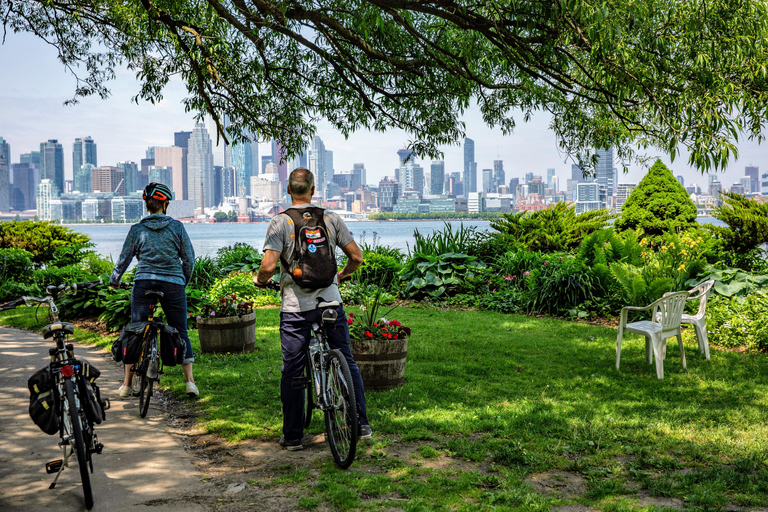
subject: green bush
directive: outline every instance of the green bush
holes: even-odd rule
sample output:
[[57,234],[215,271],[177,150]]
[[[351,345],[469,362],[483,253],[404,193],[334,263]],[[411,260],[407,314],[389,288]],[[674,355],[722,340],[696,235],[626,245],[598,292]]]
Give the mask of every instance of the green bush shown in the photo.
[[83,244],[89,242],[89,238],[85,235],[73,231],[68,228],[57,225],[49,221],[13,221],[0,223],[0,248],[13,248],[24,249],[33,255],[32,259],[35,264],[43,264],[53,260],[56,249],[73,244]]
[[47,263],[50,266],[63,267],[80,263],[89,255],[95,255],[95,251],[93,250],[94,244],[90,242],[86,242],[82,243],[73,243],[55,249],[51,261]]
[[215,259],[208,256],[200,256],[195,259],[195,264],[192,276],[187,286],[190,288],[201,290],[208,290],[218,278],[222,277],[223,272],[218,265]]
[[743,297],[736,296],[730,297],[719,296],[715,295],[710,298],[707,308],[707,329],[709,342],[714,345],[725,347],[743,347],[751,351],[768,351],[768,324],[764,321],[768,314],[768,291],[759,291]]
[[712,216],[727,224],[727,227],[716,226],[712,225],[711,229],[723,242],[723,250],[739,255],[750,255],[759,260],[766,254],[763,248],[768,242],[768,204],[737,194],[729,192],[723,192],[721,198],[723,202],[715,210]]
[[360,283],[375,285],[379,285],[386,288],[397,285],[399,272],[402,270],[403,265],[400,258],[371,251],[367,251],[363,253],[363,263],[359,269],[352,274],[351,279]]
[[100,276],[91,272],[89,268],[79,264],[75,264],[62,267],[55,267],[51,266],[33,271],[33,283],[43,291],[48,285],[57,285],[96,280],[100,278]]
[[217,252],[216,262],[219,268],[223,273],[227,273],[235,271],[240,272],[254,272],[258,270],[262,260],[262,256],[257,249],[245,243],[239,242],[231,246],[220,248]]
[[433,255],[437,256],[448,253],[456,253],[467,254],[470,247],[475,243],[474,241],[477,235],[477,227],[473,226],[465,227],[461,222],[458,229],[454,230],[453,226],[446,222],[443,230],[438,230],[429,235],[422,235],[418,229],[414,230],[414,254]]
[[374,284],[367,284],[363,282],[351,283],[348,281],[341,284],[339,288],[342,298],[344,304],[349,305],[360,305],[373,296],[380,292],[379,302],[384,305],[388,305],[394,303],[396,299],[396,295],[388,292],[384,286],[380,288]]
[[27,282],[31,279],[33,270],[32,258],[32,254],[25,250],[16,248],[4,248],[0,250],[0,280],[5,281]]
[[579,309],[587,301],[593,299],[595,291],[601,292],[599,281],[589,269],[575,257],[567,254],[558,255],[554,254],[539,266],[529,271],[527,275],[523,274],[526,290],[524,308],[531,312],[550,314],[566,314],[568,310]]
[[26,295],[39,296],[40,294],[40,289],[32,283],[22,283],[15,281],[5,280],[0,285],[0,303],[4,303],[21,297]]
[[226,295],[236,294],[241,301],[252,302],[254,306],[276,305],[281,303],[277,291],[260,289],[253,282],[254,273],[238,272],[232,272],[225,277],[216,280],[208,293],[208,298],[214,302],[218,301]]
[[405,297],[412,298],[422,297],[427,295],[436,298],[446,295],[452,295],[477,289],[487,272],[487,267],[475,257],[457,253],[445,253],[438,256],[429,254],[416,253],[405,265],[401,274],[401,279],[407,283],[403,292]]
[[111,331],[117,331],[127,324],[131,322],[131,290],[121,289],[109,289],[100,292],[103,310],[99,317],[99,321],[103,323]]
[[749,273],[737,268],[718,269],[713,266],[707,266],[702,273],[695,278],[686,281],[686,286],[693,287],[708,280],[714,280],[713,291],[717,294],[727,297],[738,296],[744,296],[768,285],[768,275],[756,274]]

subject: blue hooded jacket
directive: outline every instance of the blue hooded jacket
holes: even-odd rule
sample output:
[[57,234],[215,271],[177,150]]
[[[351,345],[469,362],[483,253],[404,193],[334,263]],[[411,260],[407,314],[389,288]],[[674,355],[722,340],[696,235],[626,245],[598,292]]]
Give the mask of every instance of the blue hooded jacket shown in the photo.
[[110,277],[110,285],[117,285],[135,255],[138,261],[135,280],[157,280],[186,285],[191,278],[194,267],[195,255],[191,242],[182,223],[164,214],[152,214],[132,226],[127,236],[119,258]]

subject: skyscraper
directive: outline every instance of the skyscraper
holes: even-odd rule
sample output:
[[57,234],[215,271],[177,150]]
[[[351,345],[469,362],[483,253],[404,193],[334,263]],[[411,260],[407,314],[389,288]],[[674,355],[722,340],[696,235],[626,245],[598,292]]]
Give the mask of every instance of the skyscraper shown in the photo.
[[26,210],[36,208],[36,190],[39,179],[39,171],[38,164],[26,162],[11,165],[13,178],[12,195],[12,207],[16,210]]
[[676,179],[683,187],[683,188],[685,187],[685,183],[684,178],[682,175],[678,175],[677,174]]
[[464,142],[464,168],[463,179],[465,196],[468,193],[477,191],[477,165],[475,161],[475,151],[474,140],[465,137]]
[[139,167],[137,163],[130,161],[118,162],[116,167],[123,169],[125,174],[125,186],[126,194],[130,194],[140,190],[139,185]]
[[150,182],[162,183],[172,189],[172,167],[166,167],[150,166],[149,169],[148,178]]
[[398,157],[398,168],[412,159],[413,151],[410,149],[406,149],[404,148],[397,151]]
[[11,157],[10,144],[1,137],[0,138],[0,211],[7,211],[11,209],[13,192],[11,184]]
[[445,175],[445,161],[432,161],[430,171],[430,193],[434,195],[440,195],[444,193]]
[[406,189],[415,190],[419,195],[423,194],[424,184],[424,172],[422,167],[414,162],[412,158],[408,162],[401,167],[400,170],[401,181],[403,185],[401,193],[404,193]]
[[[73,176],[76,175],[82,165],[87,163],[92,165],[94,167],[98,166],[97,159],[97,147],[91,136],[88,136],[83,138],[76,138],[73,145]],[[78,190],[75,186],[75,190]]]
[[482,169],[482,182],[483,184],[482,191],[487,193],[493,191],[493,169]]
[[215,206],[214,197],[213,153],[211,140],[204,124],[197,123],[190,137],[187,167],[188,175],[188,189],[189,199],[193,200],[196,209]]
[[88,193],[92,192],[92,170],[95,166],[89,163],[85,163],[75,170],[74,175],[74,190],[84,193]]
[[64,165],[63,146],[55,139],[51,139],[46,142],[41,143],[40,148],[41,157],[40,168],[40,173],[41,179],[49,179],[54,187],[50,193],[55,197],[59,195],[64,190]]
[[3,156],[8,166],[12,165],[11,164],[11,153],[10,144],[2,137],[0,137],[0,156]]
[[[250,178],[254,175],[253,168],[252,147],[251,143],[233,145],[231,149],[231,164],[236,176],[236,187],[235,194],[240,197],[245,197],[251,194],[250,185],[251,181]],[[224,192],[226,196],[226,187],[223,187]],[[223,177],[223,182],[228,180]]]
[[577,164],[572,164],[571,167],[571,175],[572,173],[571,179],[576,181],[577,182],[581,182],[585,181],[583,175],[583,173],[581,167]]
[[748,192],[754,193],[755,192],[760,192],[759,170],[759,166],[745,166],[745,176],[750,177],[750,189]]
[[125,171],[121,168],[114,166],[103,166],[101,167],[94,167],[91,172],[91,181],[93,191],[106,192],[111,192],[118,196],[126,196],[125,181]]
[[322,140],[319,136],[315,136],[312,141],[309,158],[309,169],[313,174],[315,178],[316,191],[325,191],[325,184],[328,179],[326,166],[327,164],[326,152],[324,144]]
[[600,199],[599,200],[602,204],[602,208],[609,207],[610,209],[614,190],[614,168],[613,147],[605,149],[595,149],[598,158],[595,171],[596,180],[599,188]]
[[[367,184],[367,173],[365,168],[364,163],[354,163],[353,166],[352,173],[355,177],[352,185],[356,191],[360,187],[365,187]],[[357,183],[357,187],[353,186]]]
[[38,216],[41,220],[51,220],[51,200],[57,195],[54,190],[55,186],[51,179],[41,179],[36,192],[36,201]]
[[174,195],[174,199],[182,199],[186,200],[190,199],[188,185],[188,148],[173,146],[171,147],[157,147],[154,151],[154,159],[152,165],[159,167],[167,167],[171,169],[172,179],[172,184],[171,188]]
[[192,133],[191,131],[181,131],[174,133],[174,146],[188,149],[188,145],[190,137]]
[[556,172],[554,168],[548,168],[547,171],[547,178],[546,185],[551,188],[552,188],[552,179],[556,174]]
[[497,191],[499,186],[506,184],[505,172],[503,168],[503,160],[494,160],[493,165],[493,187],[494,191]]
[[288,177],[288,158],[285,149],[279,141],[275,139],[272,142],[272,151],[274,163],[277,165],[277,168],[281,190],[285,188]]

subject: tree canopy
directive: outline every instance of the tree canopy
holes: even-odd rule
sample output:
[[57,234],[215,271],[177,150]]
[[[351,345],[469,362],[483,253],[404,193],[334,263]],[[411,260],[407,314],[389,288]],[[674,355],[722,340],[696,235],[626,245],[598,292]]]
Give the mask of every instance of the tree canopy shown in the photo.
[[615,222],[615,228],[620,231],[630,229],[641,230],[653,239],[659,237],[665,233],[675,233],[696,225],[697,208],[682,185],[676,180],[670,171],[661,161],[657,161],[632,192],[623,205],[621,215]]
[[650,147],[675,157],[682,148],[690,153],[690,163],[702,169],[723,167],[735,155],[738,136],[760,139],[768,105],[767,66],[768,0],[606,0],[599,2],[584,0],[250,0],[46,0],[26,1],[0,0],[3,28],[34,33],[58,48],[60,60],[79,77],[73,99],[94,94],[105,97],[116,66],[125,65],[142,81],[135,100],[159,101],[170,78],[180,76],[187,86],[186,109],[198,115],[211,114],[218,124],[218,135],[237,143],[253,136],[280,140],[288,155],[296,155],[315,132],[314,123],[322,116],[346,136],[355,130],[401,128],[411,134],[410,147],[420,155],[438,156],[439,146],[458,142],[464,135],[463,112],[476,100],[486,123],[509,134],[519,120],[545,110],[553,116],[551,125],[563,150],[577,157],[592,148],[615,146],[623,159],[639,156]]

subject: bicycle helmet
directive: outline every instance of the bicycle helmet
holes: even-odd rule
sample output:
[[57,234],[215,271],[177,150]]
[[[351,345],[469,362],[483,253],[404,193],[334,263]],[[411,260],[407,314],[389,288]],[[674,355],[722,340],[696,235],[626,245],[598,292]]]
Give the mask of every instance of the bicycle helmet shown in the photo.
[[147,185],[144,190],[143,197],[144,201],[145,200],[150,197],[161,201],[171,200],[173,199],[173,195],[169,187],[164,184],[156,182],[152,182]]

